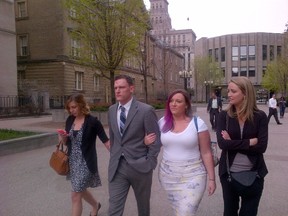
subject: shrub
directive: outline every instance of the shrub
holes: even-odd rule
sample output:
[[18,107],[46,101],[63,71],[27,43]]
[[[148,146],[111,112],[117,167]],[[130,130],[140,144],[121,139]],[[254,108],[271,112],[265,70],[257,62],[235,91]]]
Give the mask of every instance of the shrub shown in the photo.
[[90,105],[89,104],[90,108],[91,111],[104,112],[108,111],[108,110],[111,105],[112,104],[106,103],[99,103],[95,104],[91,104]]
[[150,104],[156,109],[165,109],[165,103],[154,103],[156,104]]

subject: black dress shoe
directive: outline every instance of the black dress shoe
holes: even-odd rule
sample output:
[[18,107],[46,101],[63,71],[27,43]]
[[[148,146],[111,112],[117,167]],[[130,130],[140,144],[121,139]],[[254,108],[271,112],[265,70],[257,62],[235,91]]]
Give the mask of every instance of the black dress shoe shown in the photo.
[[279,123],[276,124],[281,125],[283,124],[279,122]]

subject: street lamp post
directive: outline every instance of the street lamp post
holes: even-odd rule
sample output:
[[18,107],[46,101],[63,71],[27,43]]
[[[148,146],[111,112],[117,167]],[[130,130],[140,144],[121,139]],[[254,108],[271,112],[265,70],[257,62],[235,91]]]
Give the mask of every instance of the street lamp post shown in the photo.
[[206,90],[206,102],[208,102],[210,90],[211,90],[210,86],[213,85],[213,80],[210,80],[206,81],[205,79],[204,84],[206,88],[205,92]]
[[184,70],[183,71],[179,71],[179,76],[184,79],[184,89],[187,90],[187,80],[192,77],[192,71],[188,71]]

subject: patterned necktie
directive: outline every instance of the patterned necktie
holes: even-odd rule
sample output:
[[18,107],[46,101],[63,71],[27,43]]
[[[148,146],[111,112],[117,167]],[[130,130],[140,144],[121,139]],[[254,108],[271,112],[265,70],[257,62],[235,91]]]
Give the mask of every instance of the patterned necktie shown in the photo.
[[126,120],[125,109],[125,107],[124,106],[120,106],[121,111],[120,114],[120,132],[122,136],[123,134],[124,128]]

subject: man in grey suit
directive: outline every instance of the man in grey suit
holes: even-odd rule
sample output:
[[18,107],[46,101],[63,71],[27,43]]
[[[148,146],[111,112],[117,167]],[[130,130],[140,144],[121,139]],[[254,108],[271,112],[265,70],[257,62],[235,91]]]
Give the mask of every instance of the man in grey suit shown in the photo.
[[[109,187],[109,216],[119,216],[123,215],[126,199],[131,185],[136,198],[139,216],[150,216],[150,200],[152,180],[153,171],[157,164],[157,157],[161,147],[160,138],[160,133],[158,125],[158,120],[153,107],[144,103],[138,101],[133,97],[134,87],[133,80],[130,76],[124,75],[115,76],[114,86],[117,103],[111,106],[108,113],[110,140],[110,157],[108,173]],[[152,145],[146,146],[144,140],[145,134],[156,133],[156,140]],[[125,109],[125,123],[120,119],[122,115],[122,105]]]

